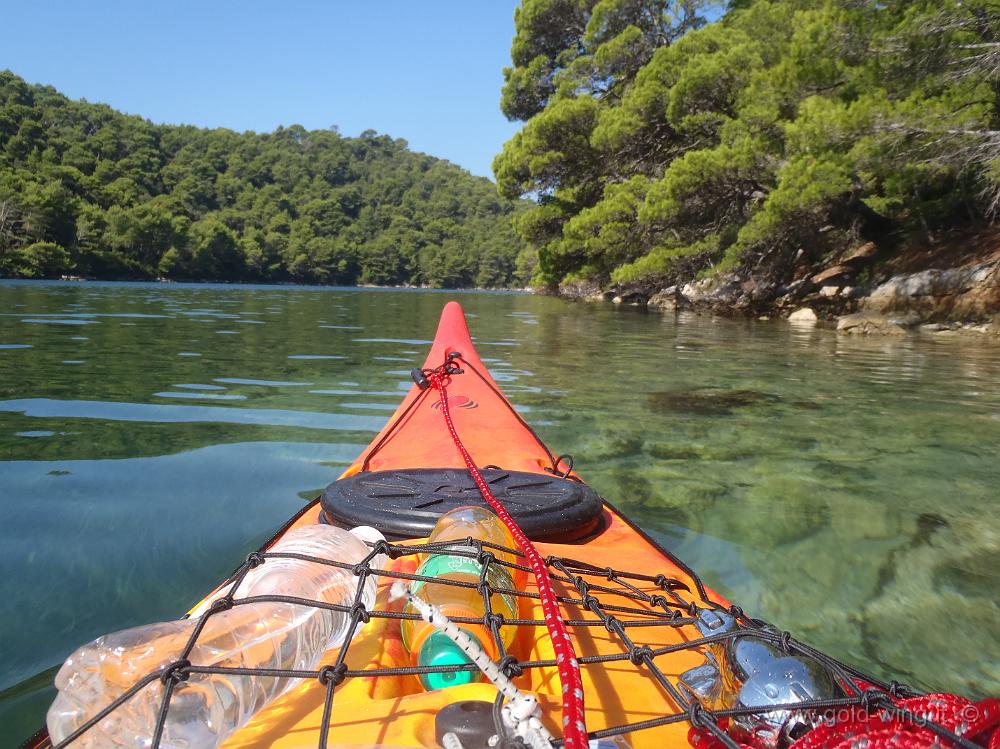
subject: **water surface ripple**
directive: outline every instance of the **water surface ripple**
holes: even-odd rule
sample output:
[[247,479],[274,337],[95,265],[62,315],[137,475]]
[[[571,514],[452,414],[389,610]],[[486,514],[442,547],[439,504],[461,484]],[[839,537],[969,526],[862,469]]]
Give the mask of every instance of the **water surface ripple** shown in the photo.
[[[1000,346],[973,339],[857,340],[784,324],[669,315],[513,294],[460,294],[483,357],[501,385],[556,451],[574,454],[578,470],[589,482],[745,609],[850,662],[922,687],[954,690],[976,697],[1000,692],[997,585],[1000,567],[1000,521],[996,513],[1000,470]],[[0,282],[0,664],[0,746],[13,746],[38,726],[51,697],[52,670],[72,649],[106,631],[179,616],[349,463],[376,432],[408,386],[408,369],[421,363],[446,293],[246,286]]]

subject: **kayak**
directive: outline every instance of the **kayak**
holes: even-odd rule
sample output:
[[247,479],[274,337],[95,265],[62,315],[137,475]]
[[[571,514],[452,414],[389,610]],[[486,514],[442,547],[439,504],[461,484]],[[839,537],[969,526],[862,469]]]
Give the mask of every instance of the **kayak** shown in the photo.
[[[842,733],[820,738],[833,723],[816,719],[819,709],[883,710],[882,728],[900,733],[912,730],[890,719],[916,709],[926,697],[893,682],[887,684],[819,652],[744,612],[704,584],[696,573],[595,492],[576,474],[571,458],[550,450],[505,396],[477,354],[461,306],[447,303],[424,366],[413,371],[414,384],[380,433],[336,482],[294,516],[258,552],[264,554],[290,532],[319,523],[343,527],[372,526],[382,533],[388,560],[377,572],[378,590],[371,610],[354,610],[360,626],[352,641],[323,655],[325,667],[272,701],[222,744],[227,749],[302,749],[306,747],[436,747],[450,728],[466,748],[485,745],[496,716],[490,707],[500,704],[497,686],[486,680],[427,690],[401,639],[402,600],[390,600],[393,583],[414,579],[416,555],[442,513],[461,506],[486,504],[483,482],[532,543],[544,565],[571,648],[573,673],[579,676],[579,708],[589,746],[626,748],[748,746],[777,749],[811,740],[809,746],[833,746]],[[517,618],[486,617],[482,625],[495,634],[508,626],[517,629],[497,666],[521,692],[537,700],[539,721],[558,741],[564,734],[567,662],[552,632],[552,611],[542,581],[528,572],[526,548],[520,549],[525,582],[517,595]],[[985,718],[965,729],[941,711],[932,715],[930,739],[947,735],[962,742],[990,731],[994,702],[976,704]],[[188,612],[203,615],[232,581],[232,576]],[[39,749],[52,746],[44,729],[22,745]]]

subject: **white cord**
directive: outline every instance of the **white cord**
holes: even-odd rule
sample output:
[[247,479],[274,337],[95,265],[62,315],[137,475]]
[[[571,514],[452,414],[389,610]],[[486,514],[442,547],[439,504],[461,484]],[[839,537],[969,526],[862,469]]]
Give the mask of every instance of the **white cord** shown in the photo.
[[551,735],[540,720],[541,710],[536,696],[522,693],[513,682],[485,652],[477,641],[463,629],[454,623],[434,605],[428,603],[412,592],[408,585],[398,580],[390,587],[390,601],[403,597],[418,611],[423,619],[447,635],[497,688],[507,700],[502,710],[503,719],[506,725],[533,749],[551,749]]

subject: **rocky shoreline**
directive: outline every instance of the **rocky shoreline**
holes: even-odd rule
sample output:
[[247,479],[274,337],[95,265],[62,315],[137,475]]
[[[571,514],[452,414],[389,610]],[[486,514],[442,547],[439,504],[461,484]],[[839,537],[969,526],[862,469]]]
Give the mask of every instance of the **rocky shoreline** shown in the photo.
[[914,271],[894,269],[890,262],[877,266],[879,251],[871,241],[857,247],[818,272],[811,268],[791,283],[781,284],[751,275],[732,273],[706,279],[673,284],[662,288],[602,288],[594,282],[563,283],[559,288],[560,297],[642,306],[667,312],[687,310],[731,316],[786,319],[799,326],[833,325],[841,335],[904,336],[913,333],[952,335],[960,333],[984,334],[1000,338],[1000,248],[951,266],[929,267]]

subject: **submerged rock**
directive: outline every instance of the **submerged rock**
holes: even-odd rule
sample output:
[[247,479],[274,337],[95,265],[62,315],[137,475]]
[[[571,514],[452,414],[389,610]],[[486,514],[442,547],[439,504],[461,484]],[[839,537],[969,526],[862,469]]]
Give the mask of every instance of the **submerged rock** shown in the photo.
[[792,405],[797,408],[810,411],[819,411],[823,410],[823,406],[815,401],[801,399],[792,402]]
[[950,323],[946,324],[932,323],[920,325],[920,331],[933,334],[938,337],[972,336],[974,337],[983,335],[992,336],[1000,336],[1000,316],[992,322],[983,324],[967,323]]
[[834,480],[857,479],[874,480],[876,476],[875,472],[856,463],[846,463],[829,460],[817,460],[810,471],[818,477]]
[[728,495],[728,489],[725,485],[711,482],[694,480],[674,480],[665,485],[663,491],[659,493],[659,500],[665,507],[673,507],[694,512],[703,512],[708,510]]
[[611,430],[603,430],[599,429],[590,433],[589,438],[583,441],[575,456],[579,464],[590,464],[638,455],[643,452],[644,441],[641,435],[629,433],[621,433]]
[[662,442],[658,442],[646,446],[646,452],[654,459],[663,461],[670,460],[702,460],[703,454],[699,451],[682,444],[674,444]]
[[[929,528],[917,527],[912,540],[893,553],[883,573],[883,585],[862,609],[865,626],[873,631],[896,631],[898,637],[880,639],[876,656],[905,670],[946,674],[949,687],[975,699],[997,693],[1000,689],[1000,663],[989,655],[996,648],[996,625],[1000,612],[996,598],[997,566],[1000,561],[997,551],[1000,529],[996,519],[987,515],[975,518],[957,517]],[[960,641],[965,645],[962,649],[925,647],[915,652],[911,643],[934,641],[930,633],[939,633],[939,642]]]
[[618,492],[617,496],[626,499],[629,503],[633,503],[643,506],[655,503],[657,496],[652,483],[642,472],[634,470],[627,466],[618,466],[611,470],[610,474],[617,485]]
[[738,536],[746,545],[762,549],[773,549],[778,546],[795,542],[813,535],[829,523],[830,513],[824,497],[826,493],[818,482],[797,477],[778,475],[769,475],[763,477],[746,491],[741,503],[741,510],[744,514],[741,531]]
[[703,441],[682,440],[671,442],[662,441],[652,442],[647,442],[644,446],[645,453],[656,461],[719,461],[728,462],[744,460],[753,457],[755,453],[754,449],[745,445],[741,442],[729,443],[717,440]]
[[899,321],[890,319],[882,315],[867,313],[858,313],[840,317],[837,322],[837,332],[852,335],[870,335],[903,336],[907,334],[906,329]]
[[663,391],[650,394],[650,403],[652,410],[661,413],[679,413],[712,416],[730,414],[735,409],[780,402],[780,397],[772,394],[751,390],[731,390],[711,388],[699,388],[688,390]]

